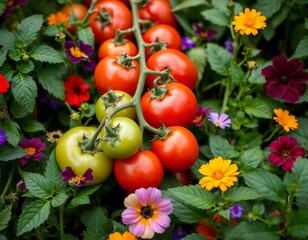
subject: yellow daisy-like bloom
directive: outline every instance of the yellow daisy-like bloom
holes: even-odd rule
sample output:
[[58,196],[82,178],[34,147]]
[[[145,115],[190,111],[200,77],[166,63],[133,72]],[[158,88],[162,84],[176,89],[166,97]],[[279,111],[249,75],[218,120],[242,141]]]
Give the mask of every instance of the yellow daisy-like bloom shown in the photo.
[[137,240],[136,236],[134,235],[130,232],[127,231],[122,234],[118,232],[112,233],[109,235],[109,239],[107,240]]
[[47,19],[48,21],[48,25],[53,25],[58,24],[65,23],[69,22],[69,16],[66,14],[61,12],[57,12],[57,13],[50,14]]
[[221,156],[218,157],[213,159],[209,161],[209,163],[204,164],[199,168],[199,172],[204,175],[206,176],[201,179],[200,179],[199,183],[202,188],[206,188],[209,191],[213,189],[218,187],[224,192],[226,191],[228,187],[234,186],[234,182],[238,181],[237,175],[240,173],[236,170],[238,170],[238,166],[235,164],[231,164],[231,160],[223,160]]
[[242,35],[246,34],[247,35],[253,34],[254,36],[258,34],[258,29],[263,29],[267,26],[265,22],[266,18],[265,16],[261,16],[261,12],[258,12],[254,9],[250,10],[249,8],[246,8],[244,13],[240,12],[238,16],[234,16],[234,20],[231,24],[235,26],[234,27],[235,32],[238,32]]
[[277,115],[273,119],[283,127],[286,132],[289,132],[290,130],[294,130],[298,128],[298,122],[294,115],[290,115],[288,110],[284,110],[280,108],[278,109],[274,109],[274,113]]

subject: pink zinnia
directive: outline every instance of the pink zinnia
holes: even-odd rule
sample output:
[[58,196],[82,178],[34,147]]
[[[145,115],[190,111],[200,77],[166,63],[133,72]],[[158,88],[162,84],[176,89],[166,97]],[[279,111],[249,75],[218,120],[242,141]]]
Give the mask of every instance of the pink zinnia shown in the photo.
[[30,158],[34,159],[36,161],[40,161],[42,157],[42,153],[41,151],[45,148],[45,144],[42,142],[41,142],[40,138],[34,138],[30,139],[26,139],[18,145],[26,152],[26,155],[21,158],[17,159],[18,163],[22,166],[26,164],[28,162]]
[[272,150],[272,154],[271,152],[268,157],[270,162],[275,165],[278,166],[282,166],[282,168],[286,171],[291,171],[293,167],[294,163],[298,157],[302,157],[303,158],[305,154],[305,149],[299,146],[298,147],[298,142],[295,138],[287,136],[280,136],[277,140],[273,141],[268,147]]

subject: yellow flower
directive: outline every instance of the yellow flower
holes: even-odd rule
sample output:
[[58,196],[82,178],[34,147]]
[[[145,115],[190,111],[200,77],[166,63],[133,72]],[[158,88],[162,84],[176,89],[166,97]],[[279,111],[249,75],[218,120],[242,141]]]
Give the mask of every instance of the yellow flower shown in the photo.
[[130,232],[127,231],[125,232],[121,235],[122,234],[118,232],[112,233],[109,235],[109,240],[137,240],[136,236],[134,235]]
[[257,12],[254,8],[250,12],[250,9],[246,7],[245,12],[246,13],[240,12],[238,16],[234,16],[234,20],[231,25],[235,25],[234,28],[235,32],[238,32],[242,35],[247,34],[245,35],[250,35],[252,32],[253,36],[258,34],[258,29],[263,29],[267,26],[265,22],[266,18],[265,16],[261,16],[261,12]]
[[61,12],[57,12],[57,13],[50,14],[48,18],[47,17],[48,23],[48,25],[52,25],[56,24],[67,23],[69,20],[69,18],[67,14]]
[[289,115],[289,111],[288,110],[284,110],[280,108],[278,109],[274,109],[274,113],[275,113],[277,117],[272,118],[283,127],[286,132],[288,132],[291,130],[289,129],[294,130],[298,128],[298,122],[294,115]]
[[238,168],[239,167],[235,164],[231,164],[231,160],[223,160],[221,156],[218,157],[213,159],[209,161],[209,163],[204,164],[199,168],[199,172],[204,175],[206,176],[201,179],[200,179],[199,183],[202,188],[206,188],[209,191],[215,187],[215,188],[219,187],[224,193],[226,191],[228,187],[234,186],[234,182],[238,182],[238,178],[235,176],[239,174],[239,172],[237,172]]

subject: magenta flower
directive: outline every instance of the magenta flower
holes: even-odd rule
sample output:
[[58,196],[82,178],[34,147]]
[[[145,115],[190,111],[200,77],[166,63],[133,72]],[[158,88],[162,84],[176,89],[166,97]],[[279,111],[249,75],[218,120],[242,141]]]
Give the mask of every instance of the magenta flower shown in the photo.
[[195,29],[194,33],[199,35],[205,39],[209,41],[210,41],[216,36],[217,32],[216,30],[211,29],[210,28],[207,32],[205,28],[201,26],[196,23],[192,23],[193,28]]
[[207,116],[208,112],[212,109],[211,107],[205,108],[201,107],[203,106],[198,106],[197,111],[194,118],[192,122],[192,124],[194,124],[199,127],[202,125],[204,117]]
[[35,160],[36,161],[40,161],[42,157],[42,152],[41,152],[45,147],[45,143],[41,142],[41,139],[39,138],[33,138],[31,139],[24,139],[19,145],[26,153],[26,155],[21,158],[17,159],[18,163],[22,166],[26,164],[29,160],[31,158]]
[[4,130],[0,128],[0,146],[1,146],[7,141],[7,137],[5,131]]
[[74,172],[71,167],[66,167],[66,168],[61,174],[62,177],[64,182],[68,182],[69,185],[80,187],[84,185],[85,183],[94,181],[93,180],[93,170],[90,168],[89,167],[83,175],[84,176],[77,176]]
[[166,198],[162,199],[162,194],[160,190],[156,188],[140,188],[133,193],[127,196],[124,201],[124,204],[126,208],[122,213],[122,222],[129,225],[129,231],[133,233],[134,235],[143,239],[152,239],[155,233],[163,233],[165,229],[169,227],[171,221],[168,215],[172,213],[173,209],[170,199]]
[[66,41],[65,44],[65,52],[71,60],[73,64],[76,64],[81,62],[84,69],[90,71],[94,69],[96,65],[95,59],[88,57],[93,54],[93,48],[91,45],[85,44],[80,40],[78,42],[78,46],[76,45],[74,41]]
[[296,103],[299,99],[306,91],[306,83],[308,80],[308,73],[302,71],[303,65],[299,60],[295,59],[288,61],[286,57],[282,55],[280,55],[273,58],[272,66],[268,66],[262,69],[261,73],[265,78],[266,82],[263,86],[268,95],[276,99],[282,98],[285,102],[290,103]]
[[196,46],[196,44],[191,37],[185,36],[187,37],[183,37],[181,38],[182,42],[182,49],[183,51],[187,50]]
[[270,162],[275,165],[278,166],[282,166],[282,168],[286,171],[291,171],[293,167],[294,163],[298,157],[302,157],[303,158],[305,154],[305,149],[299,146],[298,147],[298,142],[295,138],[287,136],[280,136],[277,140],[273,141],[269,146],[269,147],[272,151],[269,155],[268,157]]
[[222,129],[227,128],[225,127],[230,127],[231,119],[229,119],[228,115],[223,113],[224,114],[219,115],[218,113],[212,112],[214,113],[209,113],[209,118],[208,116],[209,121],[210,121],[216,126],[221,128]]
[[3,12],[1,16],[4,20],[6,18],[13,13],[15,7],[19,5],[23,5],[28,3],[28,0],[8,0],[6,8]]
[[243,216],[244,211],[245,210],[238,205],[239,204],[234,204],[230,209],[229,208],[230,214],[233,219],[240,218],[241,218],[242,214]]

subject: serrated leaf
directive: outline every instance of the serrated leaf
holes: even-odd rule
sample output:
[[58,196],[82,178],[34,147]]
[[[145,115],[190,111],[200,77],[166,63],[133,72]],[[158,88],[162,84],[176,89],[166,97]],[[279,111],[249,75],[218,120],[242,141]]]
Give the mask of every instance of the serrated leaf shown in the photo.
[[17,159],[22,157],[26,155],[27,153],[21,148],[17,147],[7,144],[2,146],[1,145],[0,152],[0,160],[3,161],[8,161]]
[[300,159],[300,158],[296,160],[292,169],[292,172],[299,186],[295,194],[296,196],[303,195],[308,195],[308,160],[306,159]]
[[207,239],[204,235],[195,233],[190,234],[186,235],[183,239],[182,237],[181,240],[207,240]]
[[296,129],[296,131],[290,133],[290,137],[291,136],[297,139],[299,143],[300,143],[302,147],[304,147],[307,152],[308,148],[308,128],[305,126],[308,126],[308,119],[300,117],[298,119],[297,117],[298,123],[298,129]]
[[71,200],[69,204],[70,204],[71,207],[76,207],[82,205],[90,204],[91,203],[90,200],[89,195],[79,195],[81,196],[76,196]]
[[272,113],[268,105],[260,99],[253,98],[249,96],[250,97],[246,97],[243,101],[243,103],[245,110],[245,111],[248,115],[260,118],[269,119],[273,118],[272,117]]
[[16,30],[15,37],[16,35],[16,40],[19,44],[21,43],[24,47],[28,46],[33,43],[36,39],[39,32],[43,24],[43,15],[33,15],[29,17],[28,17],[21,21]]
[[269,2],[270,1],[264,0],[258,0],[255,6],[255,9],[257,9],[257,11],[261,12],[263,16],[265,16],[268,18],[270,18],[272,15],[280,10],[283,0],[273,0]]
[[11,89],[14,97],[17,103],[24,109],[28,112],[30,113],[32,112],[35,105],[35,100],[37,96],[37,86],[35,82],[31,76],[27,75],[18,74],[12,79],[11,84]]
[[234,188],[229,188],[224,194],[225,201],[226,200],[232,202],[237,202],[250,200],[254,200],[259,198],[260,196],[256,191],[250,188],[246,187],[232,187]]
[[92,46],[93,48],[95,43],[94,40],[94,34],[91,28],[89,27],[83,28],[79,27],[78,30],[77,35],[78,33],[78,39],[82,41],[84,43]]
[[221,26],[229,27],[229,18],[225,11],[220,11],[222,10],[218,9],[213,8],[215,9],[210,9],[203,11],[200,13],[204,18],[204,19],[213,23],[214,24]]
[[12,114],[13,114],[15,118],[21,118],[25,117],[28,113],[27,109],[24,109],[22,105],[18,103],[15,99],[12,99],[11,105],[10,106],[10,110]]
[[255,171],[251,173],[243,174],[244,179],[246,184],[250,187],[254,189],[261,197],[275,202],[284,202],[285,189],[282,180],[277,176],[271,173],[261,170],[259,171]]
[[0,212],[0,231],[5,230],[3,229],[7,228],[7,226],[11,218],[11,214],[12,204],[9,205]]
[[50,212],[50,202],[46,200],[38,199],[36,201],[32,202],[26,206],[19,217],[17,225],[17,236],[21,236],[24,233],[29,232],[43,223],[48,219]]
[[198,208],[203,209],[209,209],[213,207],[214,207],[215,203],[214,197],[212,193],[204,189],[203,189],[198,185],[188,185],[190,186],[186,186],[168,189],[171,192],[181,199],[186,203]]
[[181,10],[185,10],[189,8],[194,7],[201,6],[199,7],[205,6],[209,6],[209,2],[206,0],[195,0],[193,1],[189,0],[185,0],[180,2],[173,8],[172,7],[172,12],[176,12]]
[[228,75],[228,70],[230,66],[231,60],[231,56],[229,52],[227,50],[220,46],[214,43],[208,43],[206,49],[206,51],[207,59],[210,65],[212,70],[221,75],[226,76]]
[[201,80],[203,76],[204,71],[206,66],[206,50],[202,47],[196,47],[190,49],[186,52],[187,56],[194,62],[197,68],[198,72],[198,79]]
[[233,158],[233,157],[237,157],[239,154],[229,142],[225,139],[217,135],[210,135],[209,138],[209,144],[211,152],[215,158],[216,157],[220,156],[224,159]]
[[30,51],[29,55],[35,60],[40,62],[53,63],[60,63],[64,62],[64,59],[61,53],[49,46],[45,45],[41,45],[36,47],[35,47]]
[[4,123],[6,124],[2,124],[1,127],[5,132],[7,137],[7,141],[12,145],[16,147],[20,140],[20,132],[19,134],[20,129],[19,125],[15,122],[11,120],[9,120]]
[[59,206],[65,203],[69,196],[65,193],[63,192],[58,193],[55,197],[52,197],[51,204],[52,208],[53,206],[54,208]]
[[244,151],[242,155],[240,157],[238,163],[241,173],[244,173],[256,168],[257,168],[263,159],[263,153],[260,147],[255,147]]
[[306,35],[298,44],[292,57],[293,58],[297,58],[304,57],[308,56],[308,36]]
[[20,73],[24,74],[28,74],[29,73],[34,69],[34,65],[32,61],[29,60],[25,62],[24,61],[20,62],[22,61],[16,63],[16,66]]
[[15,38],[14,34],[9,31],[5,29],[0,29],[0,37],[1,35],[0,42],[0,46],[3,46],[3,48],[8,49],[14,48],[13,47],[15,43]]
[[306,239],[304,238],[308,237],[308,208],[306,207],[294,212],[290,217],[289,221],[288,222],[288,231],[291,236],[300,238],[301,239]]
[[7,56],[7,52],[8,50],[4,48],[3,48],[1,49],[0,50],[0,67],[3,65],[6,60]]
[[107,213],[108,213],[106,209],[102,207],[96,207],[84,213],[81,217],[81,221],[87,228],[86,233],[87,231],[87,234],[92,236],[92,239],[101,239],[101,238],[103,234],[103,225],[106,223],[107,219]]
[[245,75],[245,74],[241,67],[239,67],[236,63],[232,61],[229,69],[230,75],[231,75],[232,83],[238,85],[242,82],[243,82]]
[[53,190],[49,180],[43,176],[39,174],[35,173],[25,172],[23,174],[24,181],[27,188],[35,197],[42,199],[49,199],[53,194]]
[[27,132],[31,132],[46,131],[46,130],[43,124],[37,121],[34,121],[28,120],[24,122],[23,123],[23,130]]
[[57,34],[61,32],[60,27],[60,26],[55,24],[53,25],[47,26],[43,32],[43,34],[51,37],[55,37]]

